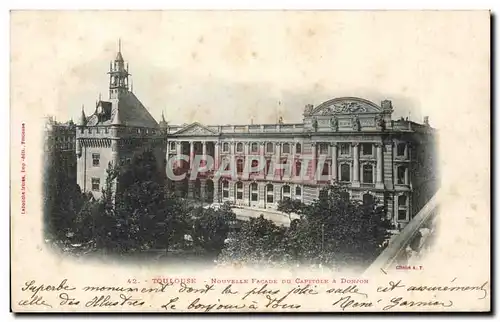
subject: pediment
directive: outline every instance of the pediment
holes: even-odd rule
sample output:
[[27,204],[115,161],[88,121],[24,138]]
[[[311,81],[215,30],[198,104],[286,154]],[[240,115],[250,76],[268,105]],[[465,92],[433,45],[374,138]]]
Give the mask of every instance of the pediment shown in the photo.
[[310,115],[317,116],[325,115],[354,114],[377,114],[383,112],[382,108],[373,103],[367,100],[359,98],[351,97],[345,97],[341,98],[336,98],[325,102],[319,105],[310,112]]
[[217,133],[209,129],[203,125],[197,122],[191,124],[186,126],[174,133],[175,135],[192,136],[216,135]]

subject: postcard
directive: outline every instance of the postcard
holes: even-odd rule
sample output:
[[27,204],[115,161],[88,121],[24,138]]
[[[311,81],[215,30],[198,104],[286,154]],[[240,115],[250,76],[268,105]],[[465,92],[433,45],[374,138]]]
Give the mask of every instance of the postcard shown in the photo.
[[141,312],[145,313],[314,312],[487,312],[491,311],[490,230],[490,11],[39,11],[11,11],[10,85],[11,133],[11,311],[16,312]]

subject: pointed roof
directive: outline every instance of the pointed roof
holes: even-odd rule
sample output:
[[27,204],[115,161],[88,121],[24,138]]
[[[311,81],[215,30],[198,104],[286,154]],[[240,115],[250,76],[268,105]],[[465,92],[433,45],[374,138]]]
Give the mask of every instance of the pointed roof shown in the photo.
[[82,103],[82,111],[81,116],[79,121],[79,125],[84,126],[86,125],[86,116],[84,110],[84,106]]
[[164,116],[164,112],[162,110],[161,122],[160,120],[159,125],[161,128],[165,128],[168,127],[168,121],[167,123]]
[[195,122],[185,126],[173,134],[175,135],[218,135],[218,133],[199,123],[199,122]]
[[120,114],[119,107],[118,107],[115,112],[113,116],[111,124],[114,125],[122,125]]
[[118,50],[117,57],[116,55],[115,61],[121,61],[123,62],[124,60],[121,53],[121,39],[119,39]]

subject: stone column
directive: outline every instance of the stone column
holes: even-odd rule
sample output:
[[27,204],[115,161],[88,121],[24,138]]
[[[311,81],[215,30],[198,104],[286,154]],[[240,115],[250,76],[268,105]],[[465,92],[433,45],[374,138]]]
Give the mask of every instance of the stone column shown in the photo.
[[261,177],[264,178],[265,178],[266,172],[265,174],[266,163],[265,156],[264,158],[265,152],[265,146],[266,142],[260,142],[260,150],[259,167],[261,163],[264,162],[261,172]]
[[182,145],[180,141],[178,141],[176,142],[177,156],[177,161],[176,163],[178,168],[182,167],[181,166],[181,161],[180,159],[181,155]]
[[310,179],[312,179],[314,181],[318,180],[317,179],[316,171],[317,163],[317,152],[316,150],[317,144],[316,142],[312,142],[311,145],[312,146],[311,151],[312,160],[311,161],[311,172]]
[[292,158],[291,156],[290,173],[291,179],[293,179],[296,175],[295,169],[296,171],[295,162],[296,162],[295,157],[295,148],[296,143],[294,142],[290,144],[291,150],[292,148],[291,154]]
[[201,179],[200,182],[200,196],[202,201],[205,201],[206,199],[206,187],[207,189],[206,179]]
[[207,162],[206,163],[207,151],[207,145],[206,147],[207,142],[206,141],[202,141],[202,153],[203,159],[202,163],[203,161],[203,166],[205,166]]
[[353,177],[352,186],[354,187],[358,187],[360,186],[359,175],[359,145],[358,143],[354,143],[352,144],[353,148]]
[[[213,193],[214,203],[218,203],[220,202],[219,189],[219,180],[216,180],[214,177],[213,184],[214,191]],[[218,145],[218,142],[215,144]]]
[[[275,160],[271,161],[275,163],[274,166],[273,172],[271,178],[274,179],[276,175],[276,171],[274,170],[278,167],[278,163],[281,163],[281,142],[276,142],[275,144],[275,148],[273,158]],[[283,170],[280,170],[280,174],[279,176],[280,180],[283,176],[282,175]]]
[[[217,141],[215,142],[214,143],[214,171],[217,171],[219,168],[219,162],[220,158],[219,153],[219,145],[220,145],[218,141]],[[215,180],[214,182],[214,191],[215,189]]]
[[383,155],[382,144],[376,144],[376,180],[375,187],[378,189],[384,189],[383,174]]
[[332,160],[331,167],[331,182],[334,183],[338,181],[337,176],[337,171],[338,167],[337,162],[337,144],[335,143],[331,143],[331,156]]
[[189,166],[190,170],[194,165],[193,161],[194,159],[194,143],[193,141],[189,141],[190,145],[190,152],[189,159],[190,157],[189,161],[190,167]]

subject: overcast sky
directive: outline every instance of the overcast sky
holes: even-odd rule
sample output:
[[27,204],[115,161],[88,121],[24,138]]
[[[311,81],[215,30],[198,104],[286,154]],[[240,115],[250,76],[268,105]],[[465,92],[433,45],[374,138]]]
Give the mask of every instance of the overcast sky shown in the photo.
[[301,122],[304,104],[317,105],[333,97],[358,96],[379,104],[382,99],[392,99],[396,117],[404,116],[421,123],[424,115],[429,115],[431,124],[439,128],[449,122],[455,104],[488,104],[489,96],[483,102],[468,93],[487,92],[489,82],[485,81],[489,68],[489,55],[485,48],[485,32],[490,28],[481,17],[463,13],[369,12],[167,12],[155,11],[133,12],[26,12],[12,14],[12,100],[20,99],[36,114],[52,114],[62,121],[72,117],[76,120],[84,103],[87,116],[93,111],[100,92],[104,100],[108,97],[108,63],[115,57],[120,37],[124,59],[129,62],[135,93],[158,121],[163,110],[169,123],[179,124],[197,121],[208,124],[247,124],[252,118],[255,123],[274,123],[281,114],[286,122]]

